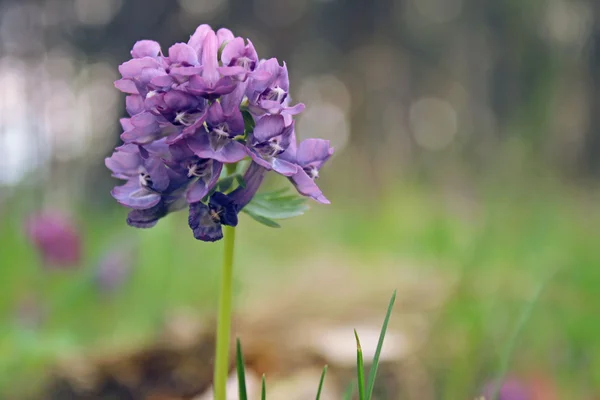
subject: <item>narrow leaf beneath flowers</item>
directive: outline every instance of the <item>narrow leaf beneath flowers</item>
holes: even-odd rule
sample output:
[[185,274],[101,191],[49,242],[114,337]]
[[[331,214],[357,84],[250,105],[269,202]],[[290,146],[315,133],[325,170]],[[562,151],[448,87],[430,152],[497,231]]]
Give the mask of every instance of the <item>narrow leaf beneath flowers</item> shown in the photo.
[[247,209],[247,207],[241,210],[258,222],[266,226],[274,228],[278,228],[282,227],[279,224],[272,220],[268,218],[255,214],[251,211]]

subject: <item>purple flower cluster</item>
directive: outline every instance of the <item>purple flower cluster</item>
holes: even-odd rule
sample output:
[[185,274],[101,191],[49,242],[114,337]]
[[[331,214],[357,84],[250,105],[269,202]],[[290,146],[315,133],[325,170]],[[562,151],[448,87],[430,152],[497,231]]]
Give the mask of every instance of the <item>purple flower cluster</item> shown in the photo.
[[[320,167],[334,154],[328,140],[308,139],[296,144],[293,117],[303,111],[304,104],[291,105],[287,67],[276,59],[260,60],[251,41],[234,36],[231,31],[222,28],[215,32],[209,25],[200,25],[187,43],[173,44],[165,56],[157,42],[145,40],[136,43],[131,52],[133,58],[118,67],[122,77],[114,83],[117,88],[127,94],[126,109],[130,117],[121,119],[123,143],[105,162],[114,177],[125,180],[126,184],[113,188],[112,195],[119,203],[131,209],[127,219],[129,225],[140,228],[153,227],[160,218],[173,211],[189,207],[189,223],[197,239],[207,241],[222,239],[221,225],[236,226],[238,213],[254,196],[266,172],[272,170],[289,178],[300,193],[322,203],[330,203],[315,183]],[[226,177],[228,170],[223,164],[235,164],[248,157],[252,160],[243,178],[244,184],[227,194],[214,191],[220,178]]]

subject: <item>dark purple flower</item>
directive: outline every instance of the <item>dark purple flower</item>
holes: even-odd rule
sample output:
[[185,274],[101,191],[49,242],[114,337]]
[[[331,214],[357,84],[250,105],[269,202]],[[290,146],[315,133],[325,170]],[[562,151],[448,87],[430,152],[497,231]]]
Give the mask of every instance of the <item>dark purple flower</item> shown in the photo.
[[256,192],[262,182],[266,170],[256,163],[252,163],[248,168],[244,176],[245,185],[238,188],[228,195],[216,191],[210,198],[208,205],[200,202],[190,204],[189,225],[193,232],[195,238],[199,240],[212,242],[223,238],[222,225],[236,226],[238,222],[237,215],[245,205],[249,202]]
[[332,155],[334,151],[328,140],[318,139],[307,139],[296,145],[295,134],[288,148],[280,157],[285,160],[297,165],[297,172],[288,178],[302,195],[310,197],[319,202],[325,204],[330,203],[318,187],[314,180],[319,177],[319,171],[322,166]]
[[253,132],[248,139],[247,152],[254,162],[269,170],[273,170],[285,176],[293,176],[297,171],[296,165],[278,157],[281,154],[289,147],[294,129],[294,124],[285,127],[284,117],[280,115],[266,115],[257,121]]
[[56,212],[45,211],[30,216],[25,223],[25,231],[30,242],[36,247],[42,258],[44,265],[50,267],[71,267],[77,265],[81,259],[81,238],[78,229],[70,219]]
[[207,129],[187,141],[190,148],[198,157],[205,158],[211,158],[220,162],[227,163],[234,163],[239,161],[246,157],[246,153],[245,146],[240,142],[233,140],[235,137],[244,134],[244,122],[243,117],[239,109],[233,111],[232,115],[226,116],[219,102],[214,102],[208,110],[207,121]]
[[211,197],[208,205],[200,202],[190,204],[189,212],[190,212],[188,221],[195,238],[199,240],[213,242],[219,240],[223,237],[222,229],[222,225],[236,226],[238,222],[237,214],[238,212],[236,205],[228,196],[220,192],[215,192]]
[[180,142],[169,147],[170,151],[170,159],[164,160],[169,169],[178,176],[183,177],[188,180],[185,196],[188,203],[194,203],[203,199],[216,184],[220,176],[223,164],[217,160],[209,158],[200,158],[189,148],[187,142]]

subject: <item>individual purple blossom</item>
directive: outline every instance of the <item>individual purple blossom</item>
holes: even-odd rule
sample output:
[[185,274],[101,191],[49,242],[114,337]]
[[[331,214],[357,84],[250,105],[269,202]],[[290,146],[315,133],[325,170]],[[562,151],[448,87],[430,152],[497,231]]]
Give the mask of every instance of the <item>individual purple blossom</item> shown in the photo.
[[187,142],[190,148],[198,157],[205,158],[211,158],[220,162],[227,163],[234,163],[239,161],[246,157],[245,145],[233,139],[236,137],[244,134],[244,122],[243,117],[239,109],[235,110],[228,116],[224,114],[221,104],[215,101],[209,108],[206,121],[207,129],[189,139]]
[[200,202],[190,204],[188,221],[191,228],[196,239],[204,241],[215,241],[220,240],[223,236],[222,229],[222,225],[236,226],[238,222],[237,214],[247,205],[257,191],[264,177],[266,170],[256,163],[251,163],[244,176],[245,185],[239,187],[228,195],[216,191],[210,198],[208,205]]
[[235,85],[230,77],[222,76],[218,69],[218,38],[213,30],[207,31],[202,44],[202,72],[191,77],[187,88],[188,92],[213,100],[225,94],[231,93],[235,89]]
[[273,170],[285,176],[293,176],[297,171],[297,166],[290,162],[277,157],[284,152],[289,146],[293,137],[294,127],[294,122],[288,126],[285,126],[284,117],[280,115],[265,115],[257,121],[253,132],[248,139],[247,153],[252,159],[255,162],[268,170]]
[[178,176],[185,176],[188,181],[185,193],[186,200],[190,203],[198,202],[203,199],[216,184],[220,176],[223,164],[215,159],[198,157],[188,146],[186,142],[180,142],[169,147],[171,158],[163,160],[172,172]]
[[73,267],[80,263],[82,247],[80,232],[72,220],[61,214],[55,211],[44,211],[30,216],[25,223],[25,231],[29,240],[38,251],[42,259],[44,265],[51,268],[55,267],[62,268]]
[[307,139],[296,145],[295,134],[290,144],[285,152],[280,155],[282,159],[297,165],[297,172],[289,178],[300,194],[310,197],[319,202],[325,204],[330,204],[329,200],[325,197],[315,182],[319,175],[319,170],[328,159],[333,155],[334,151],[328,140],[318,139]]
[[250,111],[259,116],[266,113],[273,114],[280,114],[284,116],[286,126],[291,124],[292,120],[292,116],[301,113],[305,108],[304,104],[300,103],[292,107],[289,106],[290,101],[289,92],[289,81],[287,67],[285,63],[281,67],[276,59],[272,58],[261,62],[258,66],[250,81],[246,90],[246,94],[248,98]]

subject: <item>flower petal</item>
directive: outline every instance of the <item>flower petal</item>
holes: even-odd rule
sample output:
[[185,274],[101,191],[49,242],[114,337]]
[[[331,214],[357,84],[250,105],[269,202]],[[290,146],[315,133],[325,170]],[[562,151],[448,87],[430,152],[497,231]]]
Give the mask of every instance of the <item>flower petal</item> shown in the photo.
[[309,177],[304,170],[298,168],[298,172],[291,177],[290,180],[296,188],[300,194],[310,197],[319,202],[323,204],[330,204],[329,200],[324,196],[322,192],[314,181],[314,180]]
[[140,186],[138,178],[134,177],[125,184],[121,186],[114,187],[110,194],[121,204],[127,207],[137,209],[148,209],[159,203],[161,197],[159,194],[148,189]]
[[200,202],[195,202],[197,203],[190,204],[189,211],[188,223],[193,232],[195,238],[198,240],[213,242],[222,239],[223,235],[221,225],[219,222],[215,222],[210,215],[210,210],[208,206]]
[[306,139],[299,144],[297,152],[297,161],[299,165],[304,166],[311,164],[318,168],[319,168],[330,158],[334,151],[328,140],[318,139]]
[[284,119],[281,115],[266,115],[258,120],[254,129],[253,135],[253,139],[258,143],[265,142],[281,134],[285,128]]
[[183,43],[177,43],[169,48],[169,58],[172,63],[189,66],[198,66],[198,56],[196,51],[192,47],[187,44]]
[[160,44],[155,41],[149,40],[143,40],[136,42],[131,51],[131,54],[133,58],[153,57],[157,57],[160,53],[161,49]]

